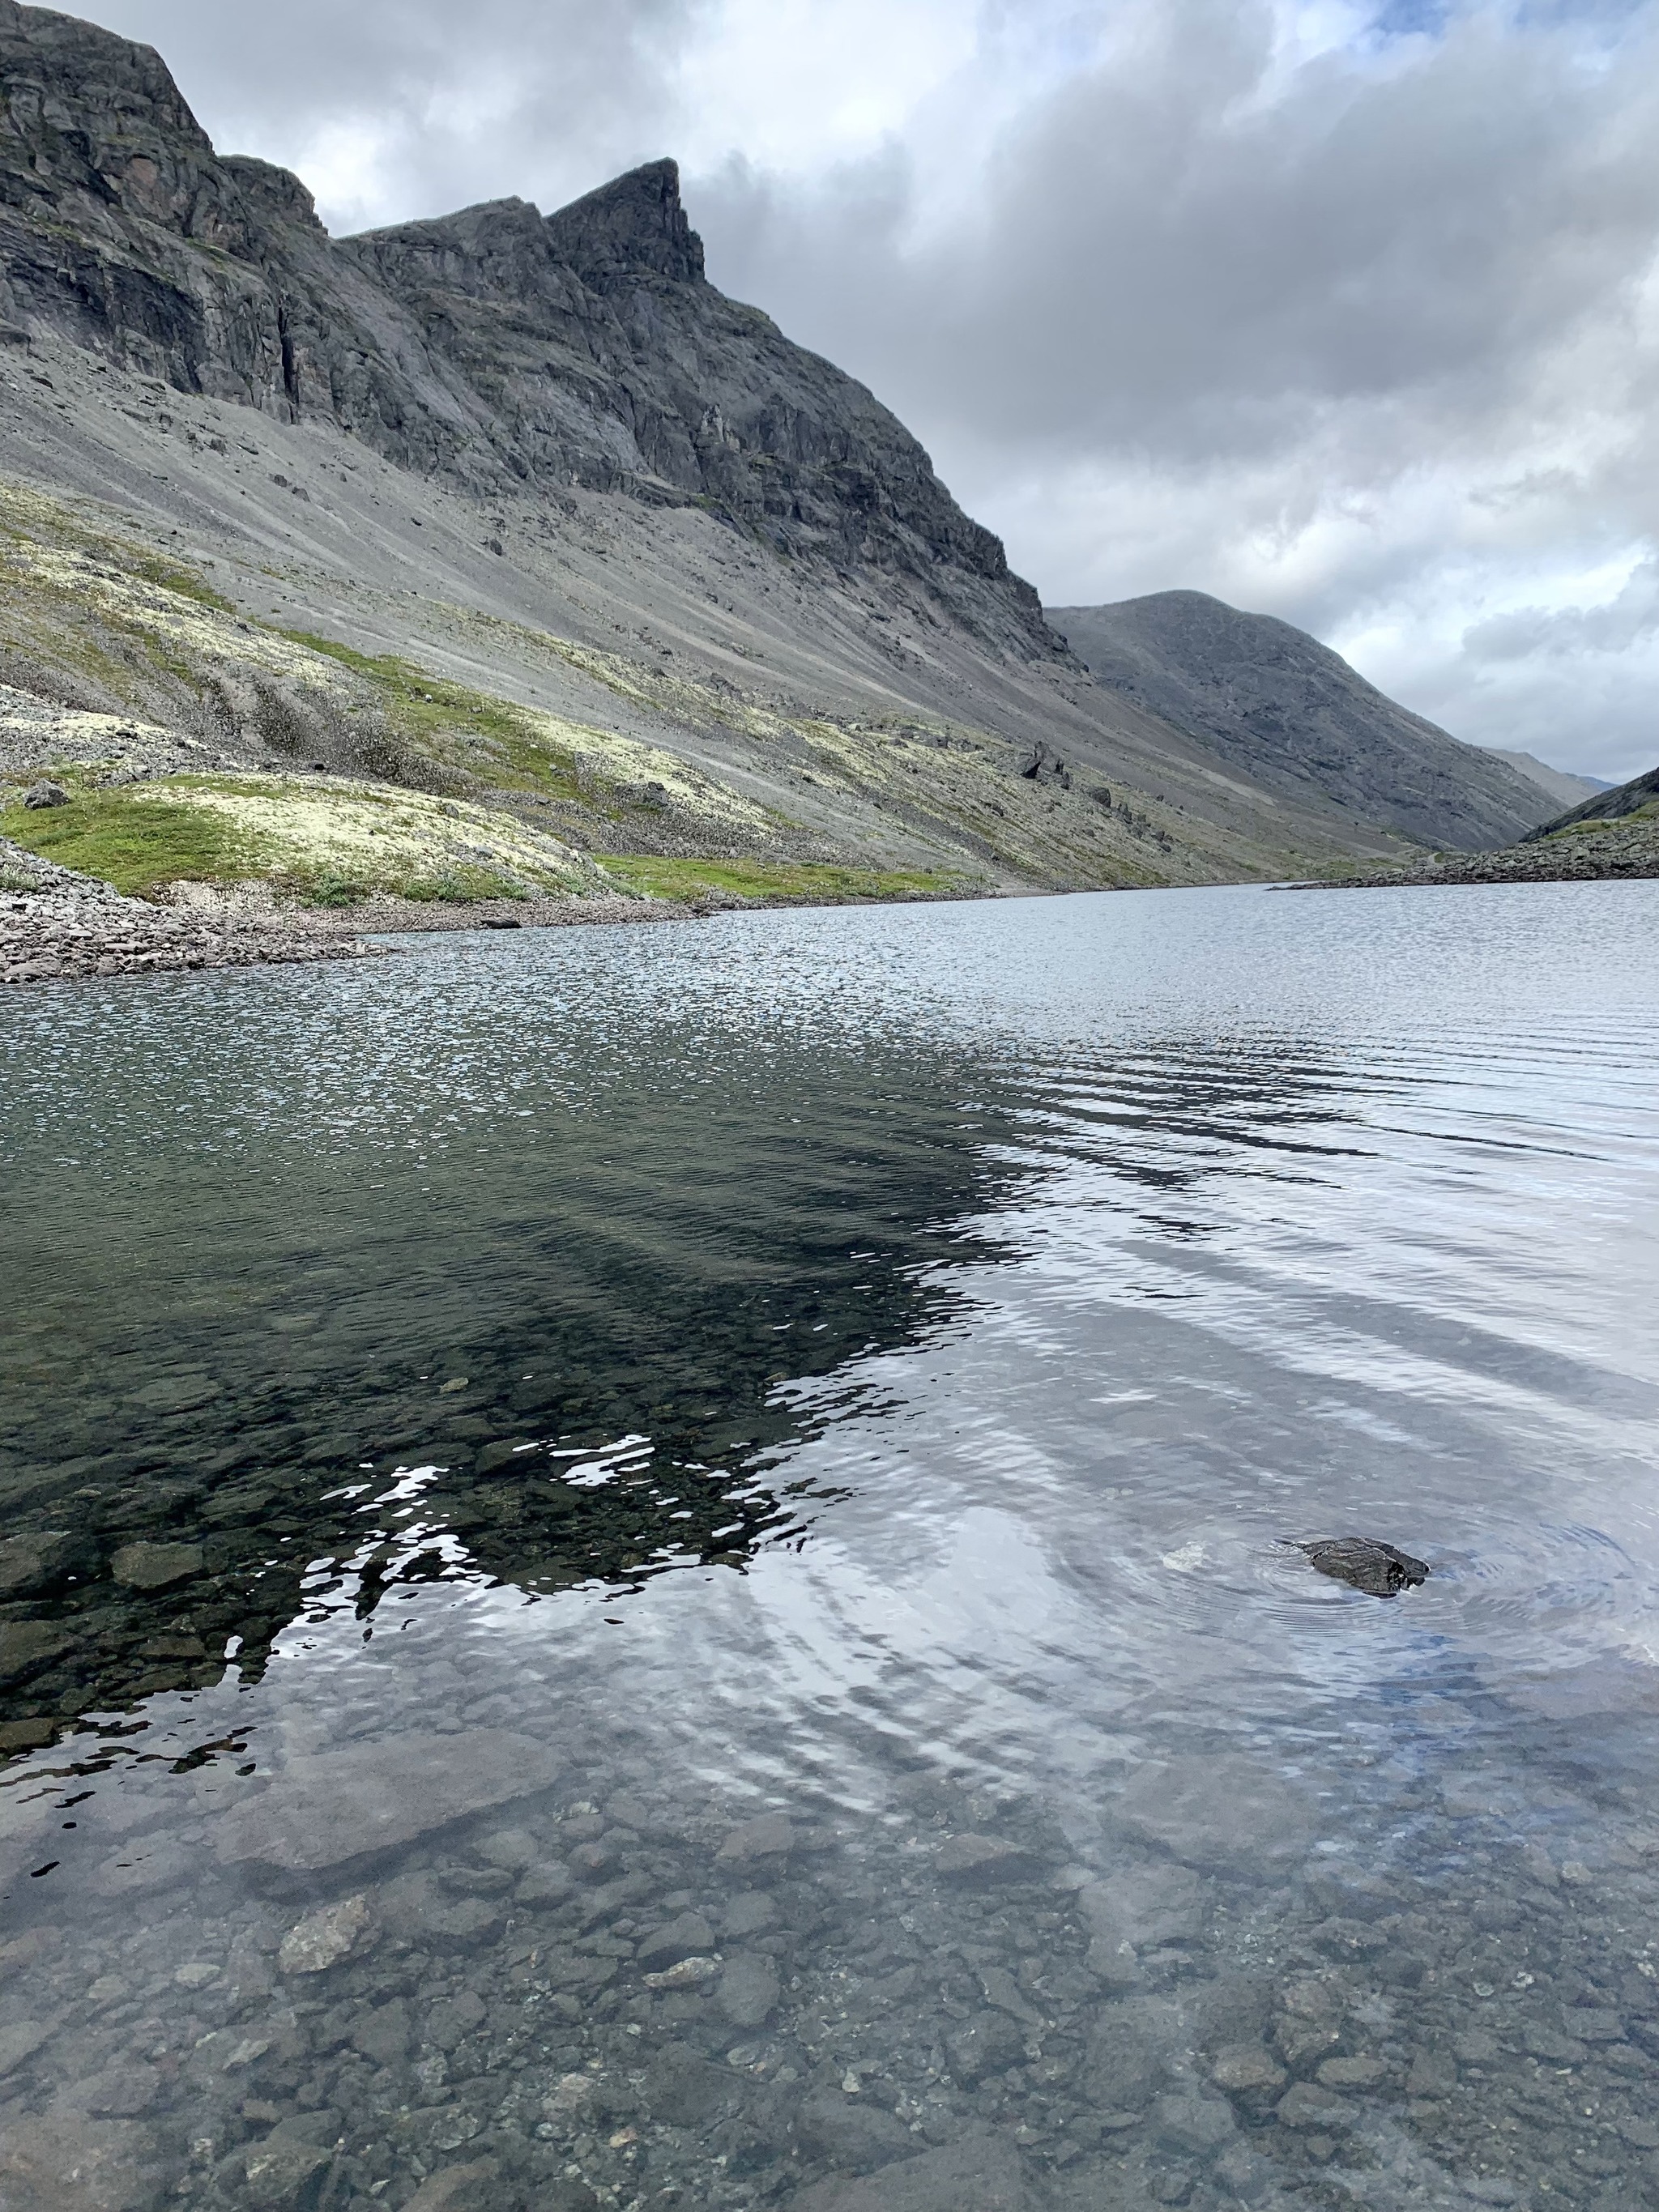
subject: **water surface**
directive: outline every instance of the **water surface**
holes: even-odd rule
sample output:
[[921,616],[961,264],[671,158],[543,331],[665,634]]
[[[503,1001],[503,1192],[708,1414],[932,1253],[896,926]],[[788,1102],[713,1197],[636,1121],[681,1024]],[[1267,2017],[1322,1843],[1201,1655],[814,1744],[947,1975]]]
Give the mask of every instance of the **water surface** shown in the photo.
[[[430,940],[374,966],[37,988],[6,1000],[0,1116],[6,1300],[0,1371],[0,2202],[125,2207],[794,2205],[806,2212],[1203,2205],[1640,2204],[1659,2181],[1659,1631],[1655,1626],[1656,890],[1618,884],[1307,896],[1249,890],[731,917],[706,924]],[[1284,1540],[1361,1531],[1426,1559],[1425,1586],[1382,1603],[1318,1577]]]

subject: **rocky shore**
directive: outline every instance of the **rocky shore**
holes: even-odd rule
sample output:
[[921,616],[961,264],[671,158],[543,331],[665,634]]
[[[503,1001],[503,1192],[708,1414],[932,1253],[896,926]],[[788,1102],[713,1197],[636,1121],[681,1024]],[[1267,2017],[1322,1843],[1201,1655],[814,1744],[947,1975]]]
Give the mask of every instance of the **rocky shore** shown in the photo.
[[1568,830],[1552,836],[1489,853],[1437,854],[1417,868],[1395,869],[1299,884],[1295,889],[1370,888],[1394,885],[1474,884],[1659,878],[1659,822],[1648,819],[1614,822]]
[[356,928],[323,934],[276,910],[257,917],[165,907],[120,896],[106,884],[46,863],[8,841],[0,839],[0,985],[70,978],[250,966],[276,963],[367,957],[371,951]]
[[107,884],[46,862],[9,841],[0,838],[0,984],[372,957],[386,950],[364,940],[385,934],[685,919],[702,908],[623,896],[490,901],[461,905],[383,897],[343,909],[285,907],[257,884],[223,893],[208,886],[182,885],[167,904],[120,896]]
[[[368,940],[394,935],[677,921],[764,908],[884,902],[863,898],[775,896],[760,901],[718,891],[686,902],[615,894],[450,902],[381,896],[337,909],[283,904],[267,884],[176,884],[165,902],[121,896],[107,884],[48,862],[0,837],[0,984],[369,957],[390,949]],[[910,897],[934,902],[963,894],[919,893]]]

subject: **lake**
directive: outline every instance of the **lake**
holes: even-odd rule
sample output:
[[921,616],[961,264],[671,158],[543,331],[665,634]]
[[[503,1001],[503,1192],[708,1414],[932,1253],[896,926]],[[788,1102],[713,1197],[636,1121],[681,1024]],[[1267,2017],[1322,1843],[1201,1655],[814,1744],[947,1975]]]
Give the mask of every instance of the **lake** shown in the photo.
[[[1630,2207],[1659,2200],[1658,1042],[1652,1017],[1659,885],[1607,884],[1310,894],[1246,889],[726,916],[698,923],[408,939],[371,964],[33,987],[0,1001],[0,2203],[131,2212],[167,2205],[548,2212],[672,2205],[830,2212],[1081,2212],[1155,2205]],[[1427,1580],[1383,1600],[1316,1572],[1294,1540],[1379,1538],[1425,1563]]]

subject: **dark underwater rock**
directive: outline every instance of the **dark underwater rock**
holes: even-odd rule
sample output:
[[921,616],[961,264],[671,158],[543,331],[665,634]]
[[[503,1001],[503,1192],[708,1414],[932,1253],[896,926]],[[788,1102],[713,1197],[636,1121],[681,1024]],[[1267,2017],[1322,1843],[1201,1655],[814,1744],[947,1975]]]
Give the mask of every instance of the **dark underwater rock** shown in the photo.
[[1379,1540],[1360,1537],[1296,1540],[1294,1545],[1320,1572],[1372,1596],[1391,1599],[1407,1588],[1420,1585],[1431,1573],[1426,1564]]

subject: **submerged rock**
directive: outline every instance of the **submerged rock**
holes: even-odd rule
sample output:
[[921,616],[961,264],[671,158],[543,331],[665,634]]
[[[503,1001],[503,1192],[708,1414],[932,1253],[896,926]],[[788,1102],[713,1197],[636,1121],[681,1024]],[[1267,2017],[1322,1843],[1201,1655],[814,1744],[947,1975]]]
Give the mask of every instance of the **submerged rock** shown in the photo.
[[363,1948],[374,1928],[374,1914],[366,1896],[358,1894],[313,1912],[290,1929],[281,1942],[277,1963],[285,1974],[309,1974],[324,1972]]
[[1395,1597],[1406,1588],[1420,1585],[1430,1575],[1428,1565],[1376,1539],[1349,1537],[1294,1541],[1293,1548],[1301,1552],[1318,1571],[1364,1593],[1382,1598]]
[[118,1550],[112,1562],[112,1572],[116,1582],[142,1591],[162,1590],[202,1573],[205,1553],[200,1546],[137,1541]]
[[217,1856],[228,1864],[253,1861],[289,1871],[319,1871],[370,1851],[401,1847],[464,1816],[494,1808],[548,1787],[560,1771],[557,1754],[535,1741],[505,1730],[475,1729],[462,1738],[416,1732],[290,1759],[264,1792],[250,1796],[221,1825]]

